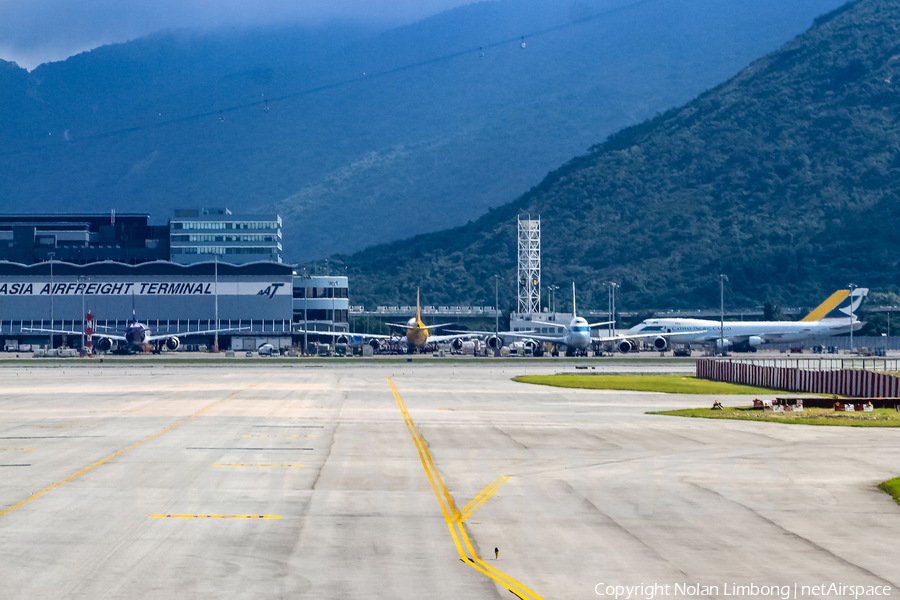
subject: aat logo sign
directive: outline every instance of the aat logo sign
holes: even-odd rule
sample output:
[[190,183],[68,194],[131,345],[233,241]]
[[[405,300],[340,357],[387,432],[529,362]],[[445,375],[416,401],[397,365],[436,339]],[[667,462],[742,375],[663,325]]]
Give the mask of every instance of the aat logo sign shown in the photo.
[[279,289],[285,285],[284,283],[272,283],[272,284],[260,290],[256,295],[261,296],[266,296],[270,299],[274,297]]

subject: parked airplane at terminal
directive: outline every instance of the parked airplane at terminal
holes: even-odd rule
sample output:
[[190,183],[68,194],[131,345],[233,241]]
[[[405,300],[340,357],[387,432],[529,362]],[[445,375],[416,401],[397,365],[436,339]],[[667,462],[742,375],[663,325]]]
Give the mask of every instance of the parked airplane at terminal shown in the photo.
[[247,329],[247,327],[180,332],[153,335],[148,325],[139,322],[133,309],[132,319],[121,334],[92,331],[88,332],[37,328],[23,328],[23,331],[38,333],[78,336],[86,333],[96,339],[94,346],[99,352],[106,352],[111,350],[113,341],[117,341],[119,350],[129,352],[144,352],[149,345],[158,352],[164,347],[171,351],[177,350],[181,344],[180,338],[182,337],[231,332]]
[[848,290],[839,290],[800,321],[723,321],[685,318],[659,318],[647,319],[624,333],[606,340],[616,342],[616,348],[621,352],[628,352],[635,347],[636,338],[653,338],[654,348],[663,352],[669,345],[671,337],[677,336],[679,342],[719,344],[720,336],[724,337],[724,347],[739,351],[753,351],[766,342],[798,342],[817,336],[830,336],[850,333],[851,325],[854,331],[859,329],[865,324],[857,318],[857,312],[868,292],[868,288],[856,288],[852,293]]
[[563,347],[567,355],[581,354],[586,353],[587,348],[597,339],[591,337],[591,328],[607,325],[612,322],[590,323],[582,317],[578,317],[576,312],[575,285],[573,281],[573,309],[572,318],[568,325],[557,323],[553,325],[563,328],[564,332],[560,334],[541,334],[533,331],[475,332],[487,336],[486,343],[490,349],[499,349],[503,344],[503,339],[508,337],[521,339],[527,348],[537,355],[541,353],[540,347],[541,343],[550,343]]
[[343,332],[335,332],[304,330],[295,331],[295,333],[305,333],[309,335],[317,335],[332,336],[337,343],[347,343],[354,337],[369,340],[369,344],[377,350],[382,340],[391,340],[406,344],[410,353],[422,350],[427,343],[452,342],[458,351],[461,347],[461,340],[479,336],[478,333],[460,332],[449,335],[430,335],[429,330],[455,325],[455,323],[446,323],[431,325],[424,324],[421,319],[420,296],[418,288],[417,295],[416,315],[412,317],[405,324],[385,323],[389,326],[404,330],[404,335],[366,334]]

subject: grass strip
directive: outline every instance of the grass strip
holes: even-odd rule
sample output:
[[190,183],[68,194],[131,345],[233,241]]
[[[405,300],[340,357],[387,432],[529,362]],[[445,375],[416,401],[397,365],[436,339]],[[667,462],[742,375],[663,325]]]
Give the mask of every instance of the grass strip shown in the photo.
[[513,380],[518,382],[567,388],[643,391],[679,394],[730,395],[754,395],[784,393],[776,390],[700,379],[693,376],[671,375],[551,375],[533,376],[527,375],[514,377]]
[[878,488],[892,496],[895,501],[900,505],[900,476],[886,481],[878,485]]
[[[702,408],[649,412],[645,414],[714,419],[724,419],[748,421],[761,421],[794,424],[855,427],[900,427],[900,413],[893,409],[876,409],[871,412],[861,412],[849,413],[820,408],[805,408],[803,412],[789,412],[779,413],[762,411],[751,407],[727,407],[722,410],[713,410],[709,408]],[[900,490],[900,482],[897,489]]]

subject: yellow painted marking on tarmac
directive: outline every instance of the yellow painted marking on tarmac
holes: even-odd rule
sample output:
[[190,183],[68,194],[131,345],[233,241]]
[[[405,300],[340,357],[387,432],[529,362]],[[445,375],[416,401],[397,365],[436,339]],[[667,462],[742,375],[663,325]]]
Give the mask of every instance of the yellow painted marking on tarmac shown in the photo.
[[166,514],[158,514],[156,515],[150,515],[150,518],[201,518],[218,519],[282,519],[281,515],[188,515]]
[[[405,406],[392,379],[388,377],[389,384],[403,416],[404,420],[417,449],[422,464],[439,504],[461,559],[466,564],[494,580],[519,597],[528,600],[543,600],[540,596],[522,584],[487,564],[476,553],[463,527],[464,518],[457,509],[437,470],[434,466],[432,458],[408,411]],[[471,501],[464,509],[470,514],[502,485],[509,477],[500,477],[472,501],[481,500],[470,510]],[[460,537],[468,550],[468,555],[463,548]]]
[[243,466],[266,467],[303,467],[306,465],[298,464],[268,464],[246,463],[211,463],[210,466]]
[[[504,477],[501,477],[489,486],[471,501],[461,512],[458,521],[463,522],[473,513],[505,483],[510,479],[509,475]],[[475,503],[471,509],[467,510],[472,503]]]
[[29,451],[34,450],[34,448],[0,448],[0,451]]
[[105,463],[138,446],[159,436],[176,427],[191,420],[215,407],[224,403],[238,395],[251,389],[259,384],[257,383],[235,393],[222,400],[215,403],[207,407],[185,419],[171,426],[104,459],[45,489],[1,512],[0,517],[67,482],[76,478],[90,470]]
[[266,438],[275,437],[300,438],[309,438],[318,437],[315,435],[277,435],[273,434],[269,435],[265,434],[244,434],[243,437],[262,437]]

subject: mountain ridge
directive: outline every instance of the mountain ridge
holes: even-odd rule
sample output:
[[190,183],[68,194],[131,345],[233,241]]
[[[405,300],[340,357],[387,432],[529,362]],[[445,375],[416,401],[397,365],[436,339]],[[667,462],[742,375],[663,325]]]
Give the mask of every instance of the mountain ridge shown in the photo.
[[898,245],[888,226],[900,216],[897,188],[900,168],[900,101],[893,86],[900,82],[900,46],[893,41],[900,30],[900,9],[882,0],[858,0],[818,19],[811,29],[683,106],[617,133],[554,170],[523,196],[461,227],[332,258],[354,278],[354,295],[372,304],[396,304],[420,284],[432,303],[493,304],[493,274],[502,274],[506,280],[505,308],[515,296],[515,216],[526,213],[542,215],[544,286],[578,281],[582,306],[606,307],[605,281],[620,281],[620,306],[636,308],[718,304],[718,274],[728,274],[727,301],[750,306],[768,300],[795,305],[814,305],[830,292],[851,283],[895,292]]
[[[282,211],[285,222],[285,249],[289,260],[312,259],[465,222],[529,189],[549,170],[613,131],[691,98],[765,50],[774,48],[839,0],[764,0],[752,7],[719,0],[657,0],[625,6],[621,0],[587,0],[566,5],[544,0],[507,0],[459,8],[389,32],[348,31],[340,27],[325,31],[193,35],[173,32],[101,49],[24,73],[0,74],[1,89],[17,91],[0,96],[0,209],[39,204],[46,210],[142,210],[161,222],[179,206],[227,206],[242,212]],[[558,25],[567,27],[556,32],[490,47],[490,43]],[[262,110],[267,98],[290,97]],[[605,16],[584,22],[583,15],[604,12]]]

